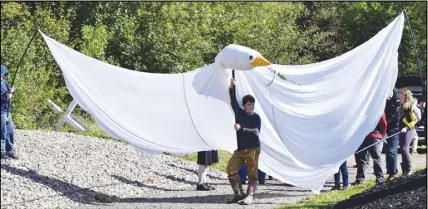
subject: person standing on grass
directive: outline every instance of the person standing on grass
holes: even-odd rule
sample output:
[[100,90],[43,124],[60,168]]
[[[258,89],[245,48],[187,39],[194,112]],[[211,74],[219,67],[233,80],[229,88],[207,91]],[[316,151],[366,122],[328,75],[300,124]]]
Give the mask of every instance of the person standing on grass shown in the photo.
[[[417,149],[418,139],[419,137],[417,133],[416,128],[413,129],[414,130],[412,142],[412,150],[411,154],[417,154]],[[416,98],[414,98],[413,109],[413,110],[418,122],[421,120],[422,114],[421,116],[421,111],[417,105],[418,103]],[[416,127],[416,123],[415,126]]]
[[417,122],[417,118],[414,112],[413,97],[411,91],[407,89],[402,89],[399,94],[400,100],[400,109],[402,114],[399,125],[399,128],[401,132],[399,137],[400,141],[399,140],[400,149],[402,157],[402,161],[401,165],[403,173],[403,176],[407,176],[412,174],[412,167],[410,155],[409,150],[409,146],[412,141],[414,132],[414,127]]
[[335,186],[331,189],[334,190],[339,190],[341,189],[340,184],[340,174],[342,174],[343,186],[342,190],[346,190],[348,187],[348,176],[347,161],[345,161],[340,167],[338,173],[334,174]]
[[197,190],[200,191],[206,191],[215,190],[215,188],[207,183],[207,179],[206,178],[208,170],[208,167],[213,164],[219,162],[218,153],[215,149],[211,151],[206,151],[198,152],[198,156],[197,163],[199,166],[198,175],[198,179]]
[[398,170],[397,167],[397,152],[399,140],[399,135],[393,135],[399,132],[399,123],[401,116],[400,107],[399,94],[398,89],[394,88],[388,97],[386,104],[385,111],[386,118],[387,122],[387,135],[393,137],[386,139],[386,168],[388,176],[387,180],[391,180],[397,177]]
[[356,154],[357,158],[357,166],[358,164],[356,180],[354,183],[354,185],[362,184],[365,180],[365,171],[369,163],[369,154],[373,160],[373,166],[376,178],[376,184],[381,184],[384,180],[381,163],[381,155],[383,142],[382,140],[386,134],[387,127],[387,123],[385,113],[383,113],[379,122],[374,131],[371,132],[365,139],[360,147],[357,151],[364,150]]
[[[260,143],[259,136],[261,125],[261,121],[260,116],[254,112],[255,97],[248,95],[244,96],[242,100],[243,109],[239,107],[234,90],[235,86],[235,82],[232,78],[229,90],[232,108],[235,112],[237,119],[237,124],[233,125],[237,133],[238,148],[229,159],[227,167],[227,175],[234,194],[233,198],[227,201],[227,203],[235,203],[240,202],[241,204],[248,205],[254,201],[254,196],[256,188],[258,176],[257,171],[260,152]],[[248,183],[247,194],[245,197],[238,172],[244,161],[247,165],[249,182]]]
[[8,73],[7,67],[1,64],[1,104],[0,102],[1,119],[0,123],[1,129],[1,133],[0,137],[1,143],[1,159],[7,159],[11,158],[16,159],[18,158],[15,152],[14,145],[14,127],[12,117],[10,111],[10,103],[14,92],[15,92],[14,88],[10,86],[6,80]]

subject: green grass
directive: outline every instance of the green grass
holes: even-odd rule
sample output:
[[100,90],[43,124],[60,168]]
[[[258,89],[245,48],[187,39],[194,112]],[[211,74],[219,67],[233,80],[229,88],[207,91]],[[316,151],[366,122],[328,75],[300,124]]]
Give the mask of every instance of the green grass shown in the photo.
[[[360,185],[352,186],[348,189],[343,191],[330,191],[313,196],[309,198],[298,203],[294,204],[285,205],[277,207],[277,209],[310,209],[315,208],[328,209],[332,208],[337,203],[348,199],[352,196],[363,192],[369,189],[375,185],[375,181],[376,180],[372,179],[367,181]],[[420,171],[426,168],[418,168],[413,171]],[[398,175],[401,176],[401,172],[399,172]]]
[[[218,151],[219,157],[219,163],[213,164],[211,167],[215,169],[220,170],[224,172],[226,172],[226,169],[228,161],[232,154],[226,151],[220,151],[222,150]],[[175,156],[186,160],[197,162],[197,153],[190,153],[192,154],[188,154],[181,156]]]

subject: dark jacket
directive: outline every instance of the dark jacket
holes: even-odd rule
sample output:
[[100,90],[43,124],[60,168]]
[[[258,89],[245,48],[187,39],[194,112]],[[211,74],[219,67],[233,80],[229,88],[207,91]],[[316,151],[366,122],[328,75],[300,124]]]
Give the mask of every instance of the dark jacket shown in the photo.
[[242,108],[240,108],[237,102],[235,94],[233,89],[230,89],[229,91],[231,102],[232,107],[235,111],[236,106],[236,112],[235,113],[237,118],[237,122],[242,127],[237,132],[238,147],[238,151],[254,148],[260,148],[260,143],[259,136],[261,125],[261,120],[259,115],[255,113],[249,116]]
[[386,118],[387,122],[387,130],[388,134],[392,134],[398,132],[399,130],[399,126],[401,115],[398,89],[394,88],[392,98],[386,102],[385,113]]

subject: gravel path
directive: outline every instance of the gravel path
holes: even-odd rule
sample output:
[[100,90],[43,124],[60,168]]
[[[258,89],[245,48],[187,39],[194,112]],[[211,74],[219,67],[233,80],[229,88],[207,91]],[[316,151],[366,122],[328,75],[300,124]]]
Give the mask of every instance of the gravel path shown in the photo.
[[[2,162],[1,169],[1,208],[75,208],[222,208],[273,208],[280,204],[295,203],[314,194],[308,190],[287,186],[280,182],[274,180],[258,187],[256,203],[250,206],[231,205],[223,204],[231,193],[226,176],[222,171],[209,170],[208,180],[218,189],[209,192],[195,191],[197,178],[197,167],[196,163],[161,154],[154,155],[145,153],[138,153],[129,145],[113,141],[67,133],[39,131],[23,131],[17,130],[16,135],[17,151],[21,159]],[[426,167],[426,155],[415,156],[414,163],[415,167]],[[348,164],[350,171],[350,183],[355,179],[355,173],[353,157]],[[333,184],[329,178],[324,189],[329,190]]]

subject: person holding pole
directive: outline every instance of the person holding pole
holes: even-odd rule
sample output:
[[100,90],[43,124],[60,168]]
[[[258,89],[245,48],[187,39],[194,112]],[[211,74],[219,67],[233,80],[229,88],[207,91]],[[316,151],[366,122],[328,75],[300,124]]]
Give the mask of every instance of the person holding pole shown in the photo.
[[387,143],[385,144],[386,148],[386,168],[388,176],[387,180],[392,180],[396,178],[398,173],[397,164],[397,152],[399,140],[399,136],[395,134],[399,132],[399,121],[401,117],[400,107],[399,94],[398,89],[394,88],[388,97],[386,103],[385,112],[387,123],[387,135],[390,137],[386,141]]
[[[236,121],[234,128],[237,133],[237,137],[238,149],[233,154],[231,158],[229,159],[227,167],[227,175],[234,194],[233,198],[227,201],[227,203],[235,203],[240,202],[241,204],[248,205],[254,201],[254,196],[256,188],[258,176],[257,171],[260,152],[260,143],[259,136],[261,125],[261,121],[260,116],[254,112],[255,97],[248,95],[244,96],[242,100],[243,109],[238,106],[235,90],[235,80],[232,78],[230,85],[229,93],[230,93],[231,104],[235,113]],[[249,182],[248,183],[247,194],[245,197],[238,172],[244,161],[247,165]]]
[[15,152],[14,145],[14,130],[12,118],[10,111],[10,106],[12,97],[14,92],[14,88],[10,86],[6,79],[8,72],[7,67],[1,64],[1,102],[0,106],[1,116],[0,126],[1,130],[1,159],[8,159],[10,158],[17,159],[17,156]]

